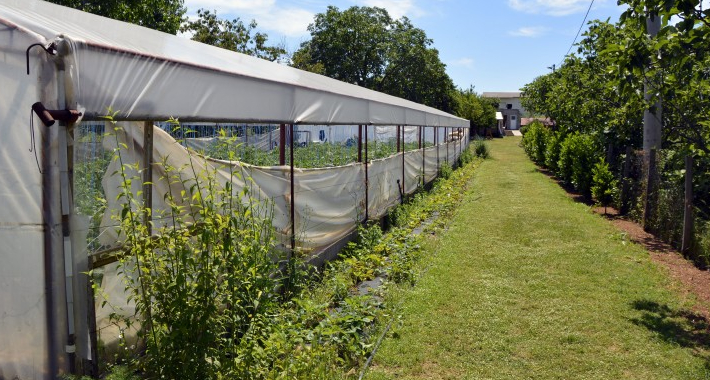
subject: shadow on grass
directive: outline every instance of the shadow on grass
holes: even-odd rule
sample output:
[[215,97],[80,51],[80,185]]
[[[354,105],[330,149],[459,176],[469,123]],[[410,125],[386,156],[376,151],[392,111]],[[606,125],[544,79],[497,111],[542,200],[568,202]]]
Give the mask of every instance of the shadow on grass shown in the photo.
[[656,334],[661,339],[667,342],[679,345],[679,346],[693,349],[697,355],[706,359],[710,359],[710,323],[706,317],[700,314],[687,310],[675,310],[669,307],[650,300],[638,300],[631,303],[634,308],[642,313],[640,317],[631,319],[632,323],[645,327]]

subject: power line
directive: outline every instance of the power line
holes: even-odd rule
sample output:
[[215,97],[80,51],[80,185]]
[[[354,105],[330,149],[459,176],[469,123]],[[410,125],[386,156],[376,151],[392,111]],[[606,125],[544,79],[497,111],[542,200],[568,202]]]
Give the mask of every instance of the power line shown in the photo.
[[590,5],[588,9],[577,33],[574,39],[567,52],[560,63],[560,67],[564,61],[565,57],[567,57],[574,46],[576,42],[576,41],[580,34],[585,24],[591,10],[595,0],[591,0]]

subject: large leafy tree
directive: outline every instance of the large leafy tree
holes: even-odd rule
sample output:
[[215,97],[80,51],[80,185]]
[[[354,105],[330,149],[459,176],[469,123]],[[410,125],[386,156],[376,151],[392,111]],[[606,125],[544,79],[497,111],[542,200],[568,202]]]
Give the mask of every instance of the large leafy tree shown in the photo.
[[318,63],[323,64],[324,74],[330,77],[369,88],[373,88],[384,73],[390,40],[389,31],[393,21],[385,9],[374,7],[361,7],[355,6],[341,12],[337,7],[329,6],[325,12],[316,15],[313,23],[307,27],[312,37],[305,47],[309,50],[311,64]]
[[254,32],[258,24],[253,20],[248,24],[246,24],[238,18],[232,20],[222,19],[218,17],[216,12],[212,12],[204,9],[197,10],[197,19],[193,21],[188,21],[182,26],[181,31],[192,34],[192,39],[199,42],[273,61],[286,53],[284,47],[267,45],[268,36],[260,32]]
[[50,2],[84,11],[106,17],[139,25],[172,34],[176,34],[180,28],[183,21],[186,10],[184,7],[184,0],[46,0]]
[[555,120],[557,127],[569,132],[578,132],[593,135],[602,147],[611,143],[618,147],[630,145],[635,146],[641,143],[641,137],[643,105],[640,78],[625,77],[630,85],[630,91],[622,94],[618,89],[618,79],[614,61],[605,53],[620,40],[628,32],[617,25],[600,21],[593,21],[583,39],[578,45],[576,54],[568,56],[561,67],[554,72],[539,77],[524,87],[522,100],[524,107],[533,113],[545,115]]
[[471,122],[471,127],[477,128],[488,128],[493,127],[497,124],[496,115],[497,106],[493,103],[498,100],[483,97],[479,94],[475,92],[473,86],[468,89],[456,91],[456,114],[461,117],[467,119]]
[[405,17],[399,20],[393,20],[385,9],[374,7],[362,7],[354,6],[343,11],[330,5],[325,12],[316,15],[314,21],[308,28],[311,35],[311,40],[304,42],[292,57],[292,66],[317,73],[347,82],[383,92],[451,112],[456,108],[453,82],[446,72],[446,67],[441,61],[437,50],[431,47],[432,43],[424,31],[413,26],[410,20]]

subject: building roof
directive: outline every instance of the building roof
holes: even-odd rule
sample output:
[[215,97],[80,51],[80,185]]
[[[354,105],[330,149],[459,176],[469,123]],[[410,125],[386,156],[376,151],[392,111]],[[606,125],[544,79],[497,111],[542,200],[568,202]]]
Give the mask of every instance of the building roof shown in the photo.
[[[83,110],[86,119],[94,119],[106,114],[108,107],[119,112],[118,120],[165,120],[172,117],[185,121],[221,121],[334,125],[338,124],[409,125],[462,127],[470,125],[468,121],[437,109],[287,66],[193,41],[180,37],[37,0],[1,0],[0,5],[0,23],[7,32],[25,34],[44,47],[54,42],[60,47],[60,55],[67,69],[67,100],[76,108]],[[30,50],[30,64],[36,74],[43,65],[51,64],[48,55],[39,48]],[[28,46],[0,46],[1,51],[24,51]]]
[[515,92],[484,92],[482,93],[482,97],[491,98],[519,98],[521,97],[521,93],[522,92],[519,91]]

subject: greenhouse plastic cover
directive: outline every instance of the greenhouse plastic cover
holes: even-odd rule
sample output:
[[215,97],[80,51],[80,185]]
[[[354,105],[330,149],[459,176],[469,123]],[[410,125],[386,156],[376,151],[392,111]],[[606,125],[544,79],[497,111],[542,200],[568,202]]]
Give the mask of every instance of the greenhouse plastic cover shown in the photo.
[[[55,273],[51,283],[42,274],[47,245],[57,248],[51,255],[62,256],[62,227],[59,220],[45,219],[47,214],[60,215],[58,195],[68,196],[66,188],[59,188],[60,177],[57,152],[67,148],[60,145],[59,128],[35,126],[34,138],[39,142],[31,149],[30,106],[40,100],[50,109],[57,109],[57,85],[63,78],[68,105],[83,112],[86,121],[106,114],[109,107],[119,112],[117,120],[163,120],[173,117],[183,120],[342,125],[362,124],[467,127],[467,121],[435,109],[285,66],[202,44],[182,38],[35,0],[0,0],[0,161],[0,244],[0,336],[6,344],[0,345],[0,378],[38,379],[53,378],[50,361],[65,356],[65,340],[50,336],[48,324],[56,323],[55,330],[62,330],[66,319],[63,277]],[[332,169],[301,170],[297,174],[297,213],[305,217],[298,219],[296,227],[309,230],[303,245],[318,246],[331,242],[351,228],[358,211],[351,199],[331,211],[310,212],[307,202],[336,203],[350,198],[362,199],[362,164]],[[391,185],[402,163],[400,156],[371,163],[371,182],[370,211],[379,216],[386,205],[396,202],[398,195]],[[274,224],[285,237],[290,227],[285,223],[288,174],[284,167],[258,168],[244,166],[252,177],[261,180],[264,196],[282,198]],[[30,76],[26,74],[25,50],[34,43],[47,44],[58,41],[65,69],[64,77],[59,77],[52,57],[38,47],[31,49],[29,55]],[[422,152],[406,153],[407,190],[414,190]],[[336,192],[318,188],[350,177],[352,186]],[[445,145],[426,150],[427,179],[434,176],[433,149],[446,150]],[[158,136],[156,146],[167,151],[185,152]],[[42,175],[38,166],[44,154],[50,170]],[[48,292],[55,295],[53,310],[47,310]],[[334,222],[335,226],[316,225],[325,218]],[[72,241],[86,241],[84,237],[72,235]],[[176,154],[175,160],[185,160],[187,156]],[[43,189],[43,177],[51,184]],[[49,142],[43,151],[42,140]]]
[[[213,173],[218,184],[230,182],[238,193],[246,186],[252,199],[267,200],[273,207],[272,222],[280,242],[288,242],[293,228],[298,236],[297,240],[300,247],[307,250],[323,248],[339,240],[352,231],[365,216],[365,164],[353,163],[345,166],[311,169],[294,169],[295,226],[291,226],[290,207],[292,200],[289,166],[259,167],[243,163],[201,158],[190,152],[163,130],[154,126],[153,149],[153,160],[162,164],[154,165],[152,183],[154,217],[171,209],[164,201],[167,193],[178,194],[189,190],[193,179],[206,171]],[[454,141],[425,149],[421,149],[405,153],[404,158],[399,154],[369,162],[367,175],[368,185],[367,209],[370,218],[378,218],[384,215],[388,208],[400,201],[399,181],[405,173],[405,192],[414,191],[420,182],[422,172],[427,182],[435,179],[440,162],[454,162],[459,153],[461,141]],[[143,159],[143,123],[120,123],[113,138],[104,139],[104,149],[110,152],[121,146],[122,161],[113,160],[107,169],[102,183],[108,204],[102,223],[101,245],[112,246],[120,239],[111,229],[117,210],[121,209],[118,195],[121,189],[120,163],[140,163]],[[165,172],[165,167],[180,168],[180,181],[169,181],[170,173]],[[132,181],[133,193],[141,191],[141,181]],[[138,172],[127,173],[128,177],[138,176]]]
[[[125,120],[166,120],[172,116],[183,121],[194,120],[319,124],[413,125],[467,127],[468,121],[433,108],[276,63],[192,41],[184,38],[113,20],[36,0],[0,0],[0,23],[26,30],[40,43],[58,42],[60,55],[66,53],[69,99],[91,119],[105,115],[108,107],[119,112],[118,117]],[[45,54],[40,48],[31,51],[31,59]]]
[[[364,217],[365,198],[365,163],[354,163],[343,166],[314,169],[294,169],[294,197],[290,189],[290,166],[260,167],[234,161],[215,160],[197,155],[184,147],[185,141],[179,142],[158,127],[154,127],[153,148],[154,161],[162,163],[154,166],[152,175],[153,223],[159,227],[165,219],[161,218],[171,210],[165,200],[165,194],[190,194],[194,179],[208,172],[213,176],[215,186],[229,182],[237,195],[247,186],[252,200],[266,200],[273,208],[271,219],[276,234],[275,241],[288,246],[291,232],[295,229],[297,246],[306,252],[321,249],[336,242],[352,232]],[[405,174],[405,193],[411,193],[419,186],[422,172],[427,182],[436,178],[439,164],[455,161],[466,141],[456,140],[430,147],[371,161],[367,164],[369,218],[383,217],[389,208],[401,200],[398,183]],[[120,161],[129,168],[124,173],[129,178],[140,175],[130,169],[132,164],[142,162],[144,123],[119,123],[111,138],[103,139],[104,149],[111,152],[120,147],[121,160],[113,160],[106,170],[102,183],[106,197],[107,207],[102,220],[99,240],[103,246],[112,246],[121,240],[115,229],[117,213],[121,208],[119,195],[121,187]],[[117,345],[118,330],[109,317],[113,312],[131,318],[135,312],[134,304],[126,301],[125,285],[114,264],[103,268],[102,295],[108,303],[96,311],[97,324],[103,344],[111,347]],[[179,168],[180,181],[170,180],[174,174],[166,171],[166,167]],[[295,226],[291,226],[290,203],[295,201]],[[137,194],[141,189],[140,181],[131,181],[132,193]]]

